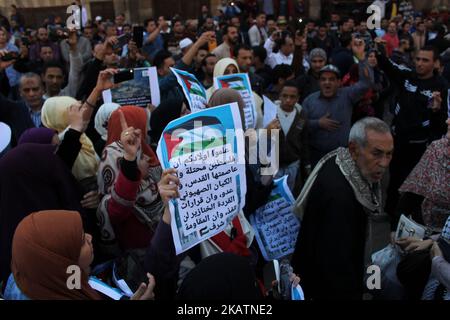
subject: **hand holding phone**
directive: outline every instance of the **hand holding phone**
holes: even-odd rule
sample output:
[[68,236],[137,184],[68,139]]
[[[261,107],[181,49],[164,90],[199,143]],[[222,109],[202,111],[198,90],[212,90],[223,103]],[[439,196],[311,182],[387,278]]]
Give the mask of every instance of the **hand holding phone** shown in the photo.
[[8,52],[1,55],[0,56],[0,60],[6,62],[7,62],[18,59],[19,58],[19,54],[16,52]]
[[120,49],[127,44],[131,40],[131,36],[128,34],[124,34],[118,37],[117,38],[117,42],[113,45],[113,49],[116,50],[116,49]]
[[120,83],[134,79],[134,70],[132,69],[122,69],[117,73],[115,74],[113,78],[114,84],[116,84]]

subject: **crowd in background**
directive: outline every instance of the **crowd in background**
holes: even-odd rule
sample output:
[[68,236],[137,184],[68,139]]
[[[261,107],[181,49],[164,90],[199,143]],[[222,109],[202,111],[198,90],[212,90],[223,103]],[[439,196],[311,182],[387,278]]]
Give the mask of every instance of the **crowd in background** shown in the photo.
[[[163,171],[154,151],[167,123],[191,112],[171,67],[193,73],[207,90],[208,108],[236,101],[242,110],[243,102],[236,90],[214,89],[214,77],[236,73],[248,73],[257,112],[256,130],[280,130],[278,177],[286,175],[294,197],[310,194],[292,263],[295,272],[290,279],[304,286],[306,298],[363,298],[364,247],[370,224],[360,217],[369,209],[380,208],[379,214],[387,213],[393,232],[402,213],[434,231],[427,239],[404,239],[395,244],[409,253],[399,265],[398,275],[407,299],[449,299],[450,262],[437,244],[438,238],[450,242],[450,169],[449,119],[450,39],[448,14],[424,14],[402,0],[397,10],[387,10],[379,28],[370,29],[365,12],[347,17],[331,11],[319,20],[306,19],[303,1],[292,1],[284,8],[281,1],[234,1],[223,1],[219,8],[202,7],[197,20],[181,16],[147,18],[143,23],[142,46],[132,40],[136,25],[127,22],[124,14],[118,14],[113,22],[81,14],[81,30],[65,27],[65,17],[51,17],[38,26],[29,26],[17,7],[9,18],[0,15],[0,129],[12,133],[0,154],[0,278],[5,299],[104,299],[88,282],[90,273],[106,278],[111,277],[109,264],[112,260],[119,269],[114,271],[130,278],[134,293],[130,299],[217,298],[277,298],[262,285],[264,262],[248,218],[267,201],[274,181],[260,175],[260,170],[246,165],[247,187],[246,206],[225,231],[177,257],[171,236],[168,201],[178,196],[178,179],[173,170]],[[113,88],[113,77],[121,68],[156,67],[161,99],[160,106],[135,107],[103,102],[102,91]],[[331,158],[353,165],[362,181],[339,180],[327,161]],[[82,268],[82,290],[66,289],[67,266],[75,264]],[[277,105],[277,118],[264,127],[264,95]],[[364,199],[378,193],[383,195],[364,206]],[[327,209],[334,218],[319,218]],[[338,260],[338,269],[326,268]],[[352,195],[338,199],[340,192]],[[355,215],[340,216],[342,210]],[[120,41],[129,34],[126,44]],[[368,134],[371,129],[379,138]]]

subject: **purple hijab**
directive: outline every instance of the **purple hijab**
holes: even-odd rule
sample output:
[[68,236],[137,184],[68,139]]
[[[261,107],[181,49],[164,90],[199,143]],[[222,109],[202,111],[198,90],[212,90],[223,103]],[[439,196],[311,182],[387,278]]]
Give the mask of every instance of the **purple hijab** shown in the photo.
[[26,143],[48,144],[51,144],[53,138],[56,133],[55,130],[50,129],[46,128],[30,128],[25,131],[20,137],[18,143],[18,145]]
[[44,210],[71,210],[83,213],[80,202],[82,198],[82,191],[67,166],[55,152],[56,146],[50,145],[24,143],[12,149],[0,159],[0,278],[0,282],[8,277],[10,273],[11,246],[15,229],[21,220],[31,213]]

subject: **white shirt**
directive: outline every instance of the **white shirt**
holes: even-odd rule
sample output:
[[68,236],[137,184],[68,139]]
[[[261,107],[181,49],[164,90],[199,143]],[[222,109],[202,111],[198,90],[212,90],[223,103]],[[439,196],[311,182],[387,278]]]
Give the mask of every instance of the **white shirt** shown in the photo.
[[277,112],[278,118],[280,122],[281,127],[285,136],[287,136],[288,133],[295,119],[296,114],[298,109],[294,108],[292,112],[287,112],[282,109],[280,105],[278,105],[277,108]]
[[286,56],[280,52],[274,54],[273,53],[269,56],[268,61],[269,66],[273,69],[276,66],[282,64],[292,65],[293,58],[293,54],[291,54],[288,56]]

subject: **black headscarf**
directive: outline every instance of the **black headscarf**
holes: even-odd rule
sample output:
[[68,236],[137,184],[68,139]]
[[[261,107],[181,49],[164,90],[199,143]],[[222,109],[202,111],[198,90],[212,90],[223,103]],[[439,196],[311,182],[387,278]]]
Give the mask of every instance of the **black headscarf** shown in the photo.
[[220,253],[208,257],[202,260],[186,277],[181,286],[178,293],[177,298],[181,300],[253,300],[262,299],[262,295],[257,283],[254,271],[251,266],[248,259],[231,253]]
[[172,121],[179,118],[182,110],[182,101],[176,98],[168,98],[170,99],[163,100],[159,106],[151,113],[150,122],[150,127],[151,129],[150,134],[152,145],[156,144],[157,145],[161,136],[163,131],[168,124]]
[[10,273],[11,250],[12,240],[16,227],[23,218],[34,212],[45,210],[63,209],[83,212],[80,203],[82,192],[71,172],[55,152],[55,146],[50,145],[34,144],[25,143],[13,149],[0,159],[0,277],[0,281],[6,279]]

